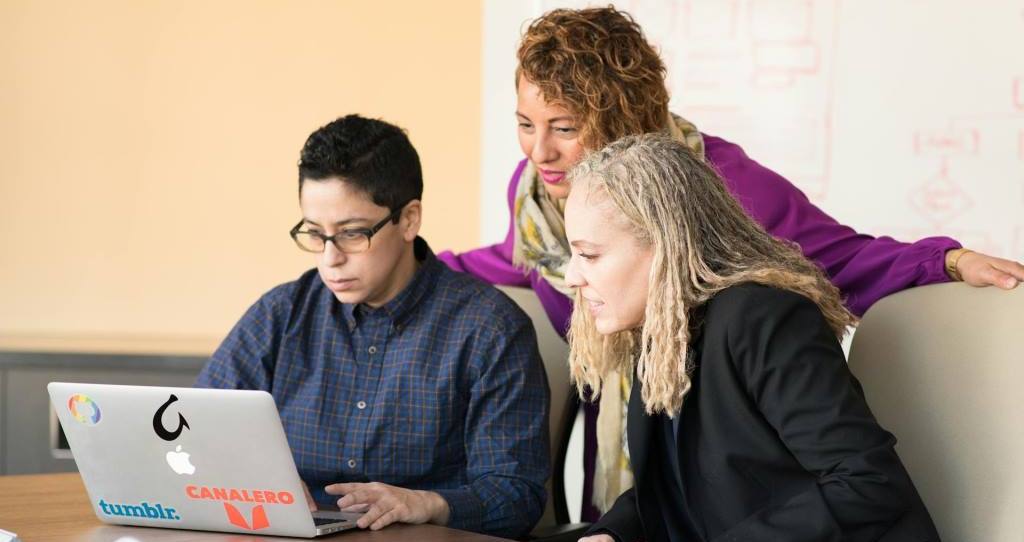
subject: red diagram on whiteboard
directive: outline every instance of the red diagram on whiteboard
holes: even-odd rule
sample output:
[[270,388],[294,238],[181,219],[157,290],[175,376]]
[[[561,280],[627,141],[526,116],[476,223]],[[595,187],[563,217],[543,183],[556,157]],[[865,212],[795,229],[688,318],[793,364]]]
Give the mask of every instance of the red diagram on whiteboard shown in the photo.
[[739,16],[739,4],[738,0],[702,1],[682,2],[684,21],[684,31],[687,36],[696,39],[734,39],[738,38]]
[[950,178],[948,161],[944,159],[939,174],[917,187],[910,195],[910,206],[935,226],[933,227],[942,228],[971,208],[974,203],[972,198],[963,190],[961,186]]
[[814,8],[811,0],[793,0],[782,6],[777,2],[767,2],[763,0],[751,0],[748,14],[749,26],[753,44],[754,69],[753,84],[758,87],[785,88],[794,84],[798,76],[818,74],[820,68],[820,46],[813,40],[812,31]]
[[[697,124],[703,131],[724,137],[742,146],[750,156],[784,176],[817,201],[827,195],[832,156],[833,70],[839,0],[685,0],[661,3],[658,17],[638,11],[640,25],[656,29],[647,34],[660,49],[667,65],[674,110]],[[628,5],[641,10],[654,2],[634,1]]]
[[913,145],[914,153],[918,155],[936,155],[945,156],[951,154],[977,154],[979,149],[980,133],[978,129],[956,130],[949,129],[939,130],[919,130],[914,135]]
[[941,164],[939,174],[920,185],[913,188],[909,196],[911,207],[935,227],[944,230],[949,223],[973,207],[974,201],[961,185],[952,179],[950,173],[950,160],[956,158],[978,156],[981,145],[981,130],[976,127],[965,128],[951,124],[943,128],[919,129],[913,135],[913,153],[918,156],[939,158]]
[[1024,111],[1024,76],[1019,76],[1014,79],[1012,86],[1013,94],[1013,106],[1019,111]]

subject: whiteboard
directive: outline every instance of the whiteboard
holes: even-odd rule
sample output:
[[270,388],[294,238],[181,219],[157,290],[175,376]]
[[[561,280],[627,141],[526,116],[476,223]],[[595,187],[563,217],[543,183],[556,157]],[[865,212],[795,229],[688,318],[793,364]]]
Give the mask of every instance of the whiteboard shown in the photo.
[[[634,16],[666,60],[672,110],[696,123],[704,131],[741,145],[752,158],[788,178],[832,217],[865,233],[912,240],[931,235],[950,235],[973,249],[1024,261],[1024,0],[990,0],[975,3],[958,0],[634,0],[613,3]],[[484,0],[481,241],[490,244],[503,238],[507,228],[506,186],[515,163],[523,157],[516,140],[514,72],[517,41],[526,22],[551,8],[609,4],[568,1],[507,2]]]

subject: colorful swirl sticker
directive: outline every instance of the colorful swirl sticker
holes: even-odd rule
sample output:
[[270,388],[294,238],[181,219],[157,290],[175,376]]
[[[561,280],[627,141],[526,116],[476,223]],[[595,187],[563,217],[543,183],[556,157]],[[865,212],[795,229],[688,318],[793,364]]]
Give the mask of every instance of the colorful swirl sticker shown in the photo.
[[68,402],[68,408],[73,417],[79,422],[86,425],[95,425],[101,420],[101,412],[99,407],[92,399],[85,395],[81,394],[76,394],[71,396]]

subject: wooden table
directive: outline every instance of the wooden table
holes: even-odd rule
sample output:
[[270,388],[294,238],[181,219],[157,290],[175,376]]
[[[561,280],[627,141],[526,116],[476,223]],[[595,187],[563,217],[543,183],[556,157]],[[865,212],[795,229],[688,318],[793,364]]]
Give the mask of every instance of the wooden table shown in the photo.
[[[155,528],[114,526],[103,524],[94,514],[81,479],[77,473],[15,476],[0,476],[0,528],[15,532],[23,542],[52,541],[129,542],[164,541],[224,541],[237,542],[294,541],[300,539]],[[393,525],[377,532],[352,530],[325,537],[350,542],[388,542],[402,540],[414,540],[418,542],[499,542],[503,539],[432,525]]]

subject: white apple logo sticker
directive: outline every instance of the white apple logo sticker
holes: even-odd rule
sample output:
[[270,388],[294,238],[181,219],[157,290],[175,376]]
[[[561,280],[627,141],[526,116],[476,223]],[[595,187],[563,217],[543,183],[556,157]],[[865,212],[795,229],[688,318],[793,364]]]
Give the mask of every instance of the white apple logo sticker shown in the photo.
[[182,451],[182,446],[178,445],[175,451],[166,453],[166,460],[168,464],[175,473],[193,475],[196,469],[195,466],[191,464],[189,458],[191,454]]

